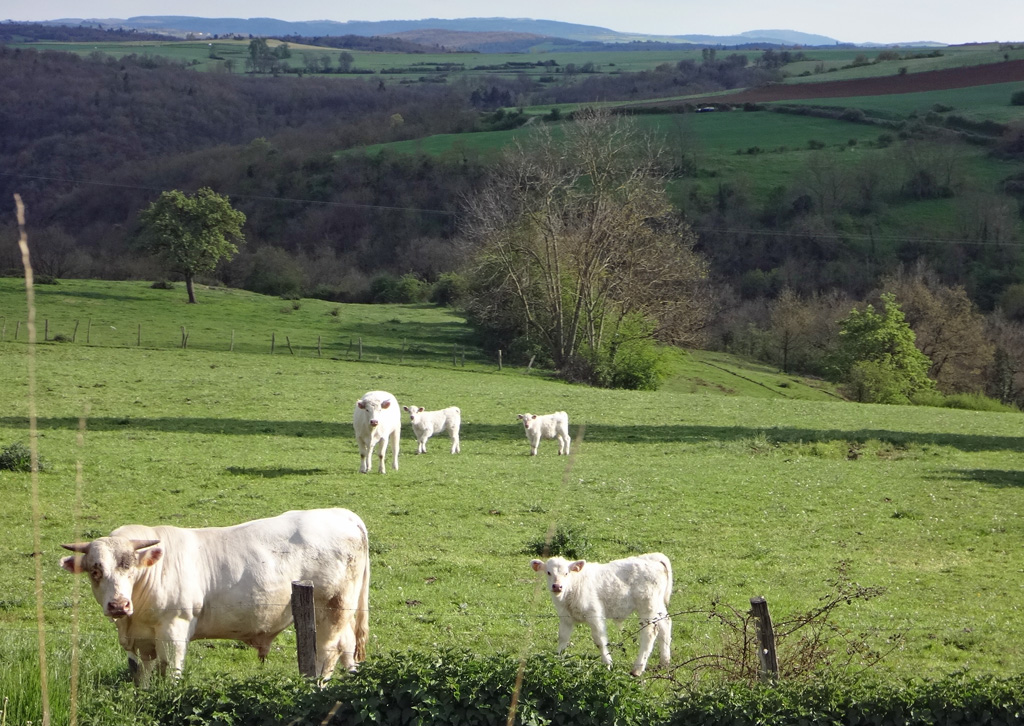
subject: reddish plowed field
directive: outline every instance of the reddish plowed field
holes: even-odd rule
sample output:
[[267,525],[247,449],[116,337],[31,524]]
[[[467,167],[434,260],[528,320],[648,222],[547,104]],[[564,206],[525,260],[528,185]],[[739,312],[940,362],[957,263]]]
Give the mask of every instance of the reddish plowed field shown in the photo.
[[726,103],[731,104],[754,103],[823,98],[834,98],[896,94],[945,90],[1006,82],[1024,81],[1024,60],[1015,60],[994,64],[989,64],[915,73],[897,74],[881,77],[794,84],[779,84],[743,90],[733,94],[687,99],[686,103]]

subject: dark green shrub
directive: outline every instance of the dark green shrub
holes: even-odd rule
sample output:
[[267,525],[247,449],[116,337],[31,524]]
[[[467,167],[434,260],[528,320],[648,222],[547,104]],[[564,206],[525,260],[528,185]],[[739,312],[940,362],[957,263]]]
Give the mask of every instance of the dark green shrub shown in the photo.
[[175,288],[175,286],[173,282],[166,280],[159,280],[154,282],[150,285],[151,289],[167,290],[171,290]]
[[1010,100],[1010,104],[1016,106],[1024,106],[1024,91],[1017,91],[1012,94]]
[[[31,453],[30,448],[19,442],[15,442],[4,448],[0,453],[0,470],[4,470],[18,472],[27,472],[31,470]],[[44,468],[44,462],[40,459],[38,462],[38,468],[41,472]]]
[[590,548],[589,538],[583,528],[576,524],[560,524],[551,536],[550,543],[546,535],[528,543],[524,550],[527,554],[531,554],[541,557],[561,556],[573,560],[585,558]]

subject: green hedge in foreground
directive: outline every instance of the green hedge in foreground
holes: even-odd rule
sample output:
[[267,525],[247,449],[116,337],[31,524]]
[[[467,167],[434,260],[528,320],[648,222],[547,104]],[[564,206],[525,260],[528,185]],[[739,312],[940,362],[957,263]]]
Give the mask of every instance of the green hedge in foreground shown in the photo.
[[465,652],[443,651],[436,654],[395,653],[377,657],[354,675],[339,675],[322,689],[298,677],[198,682],[158,683],[150,691],[138,692],[130,685],[88,693],[82,705],[82,722],[96,726],[119,724],[193,726],[362,724],[475,726],[507,723],[516,691],[516,725],[753,726],[757,725],[902,726],[953,724],[1024,726],[1024,675],[1004,680],[959,673],[939,681],[849,685],[830,681],[684,688],[660,675],[654,679],[632,680],[621,667],[608,672],[595,658],[559,658],[553,655],[533,656],[522,662],[508,655],[481,657]]

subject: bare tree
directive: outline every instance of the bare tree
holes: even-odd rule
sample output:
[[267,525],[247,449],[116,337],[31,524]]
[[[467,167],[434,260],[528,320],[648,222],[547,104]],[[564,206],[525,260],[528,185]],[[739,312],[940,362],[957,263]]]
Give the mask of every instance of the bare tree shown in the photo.
[[614,345],[627,320],[649,320],[658,340],[690,345],[699,338],[710,309],[706,261],[694,250],[695,236],[671,208],[664,191],[665,156],[653,138],[641,133],[632,121],[597,111],[585,111],[555,131],[544,126],[508,151],[489,181],[467,204],[465,233],[472,246],[475,289],[475,315],[525,332],[541,344],[556,368],[563,369],[578,354],[596,355]]
[[982,388],[982,373],[992,362],[994,347],[986,336],[984,319],[962,286],[948,286],[943,284],[935,273],[920,263],[912,271],[900,270],[883,280],[883,290],[895,294],[901,305],[907,322],[915,332],[917,347],[931,359],[932,363],[929,374],[944,392],[978,391]]

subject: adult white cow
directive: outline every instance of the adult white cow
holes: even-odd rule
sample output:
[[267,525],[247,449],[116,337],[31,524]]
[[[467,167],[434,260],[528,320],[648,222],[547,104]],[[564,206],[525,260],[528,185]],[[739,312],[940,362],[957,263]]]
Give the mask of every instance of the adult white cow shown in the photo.
[[316,640],[316,672],[322,680],[330,677],[338,660],[350,671],[364,659],[369,629],[368,604],[370,569],[367,529],[361,519],[349,510],[337,508],[290,512],[233,526],[192,529],[164,526],[125,525],[91,542],[61,545],[77,554],[61,559],[63,569],[89,575],[94,597],[117,626],[120,644],[127,652],[137,683],[146,684],[155,665],[161,674],[169,668],[175,676],[182,673],[188,642],[199,639],[233,639],[255,647],[264,660],[275,637],[291,623],[291,582],[305,579],[314,585]]
[[430,437],[447,430],[452,440],[451,453],[455,454],[460,452],[460,441],[461,411],[459,407],[453,406],[434,411],[426,411],[423,407],[413,406],[403,406],[403,410],[409,413],[410,422],[418,442],[418,454],[426,453],[426,444]]
[[378,442],[380,443],[378,472],[382,474],[386,473],[385,458],[389,440],[393,449],[393,468],[397,471],[399,467],[399,445],[401,430],[401,411],[396,398],[386,391],[371,391],[366,393],[356,402],[353,418],[353,424],[361,458],[360,473],[369,473],[371,466],[371,457]]
[[540,440],[557,438],[559,445],[558,455],[570,453],[571,438],[569,432],[569,421],[568,414],[564,411],[559,411],[554,413],[542,415],[537,415],[529,413],[518,414],[517,418],[522,422],[529,443],[531,447],[531,456],[537,456]]
[[630,674],[636,676],[643,674],[657,639],[661,666],[667,667],[670,661],[671,621],[668,610],[673,581],[671,563],[663,553],[649,553],[603,564],[579,560],[570,562],[561,557],[554,557],[544,561],[537,559],[531,561],[532,570],[546,573],[548,588],[559,619],[558,650],[560,655],[568,646],[576,623],[586,623],[590,628],[593,641],[600,650],[602,662],[610,668],[612,664],[607,642],[606,619],[621,622],[636,611],[640,622],[639,652]]

